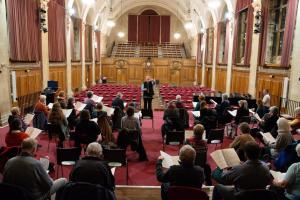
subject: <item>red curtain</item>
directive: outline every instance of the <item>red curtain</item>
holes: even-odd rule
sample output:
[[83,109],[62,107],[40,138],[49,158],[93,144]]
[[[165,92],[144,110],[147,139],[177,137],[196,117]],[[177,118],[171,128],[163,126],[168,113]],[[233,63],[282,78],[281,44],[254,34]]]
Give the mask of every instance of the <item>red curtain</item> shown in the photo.
[[230,33],[230,24],[229,20],[226,20],[226,29],[225,44],[224,55],[223,59],[223,63],[226,64],[228,63],[228,51],[229,47]]
[[93,47],[92,40],[92,26],[90,25],[86,25],[85,28],[85,61],[92,61],[92,51]]
[[245,53],[245,60],[244,64],[246,65],[250,65],[251,51],[252,45],[253,27],[253,22],[254,18],[253,13],[254,11],[252,6],[251,5],[248,7],[247,20],[247,31],[246,36]]
[[65,61],[66,57],[66,50],[65,29],[65,8],[53,0],[49,2],[48,6],[48,31],[49,53],[49,61],[58,62]]
[[201,47],[202,43],[203,33],[199,33],[198,36],[198,40],[197,44],[198,42],[197,47],[197,63],[200,64],[202,63],[202,56]]
[[139,17],[138,15],[138,42],[148,42],[149,25],[149,16],[140,15]]
[[219,62],[219,53],[220,47],[221,33],[222,26],[224,22],[218,22],[217,27],[217,41],[216,54],[216,58],[218,64]]
[[298,4],[298,0],[289,0],[288,3],[287,14],[285,26],[285,31],[283,41],[282,53],[281,58],[281,66],[284,67],[289,67],[290,62],[290,58],[292,50],[293,41],[294,35],[294,31],[295,27]]
[[262,23],[263,23],[262,27],[262,31],[260,39],[260,43],[261,45],[260,52],[259,63],[262,67],[265,63],[266,49],[267,44],[268,32],[268,24],[269,6],[269,1],[271,0],[264,0],[262,3]]
[[81,22],[82,24],[81,19],[73,17],[72,17],[70,30],[71,44],[71,53],[72,61],[80,61],[81,59]]
[[138,42],[137,41],[137,15],[128,15],[128,41]]
[[170,42],[170,16],[161,16],[161,41],[162,43],[169,42]]
[[7,10],[8,28],[9,32],[10,54],[10,60],[13,61],[25,61],[23,62],[40,61],[40,50],[41,46],[40,41],[39,18],[38,13],[38,5],[37,1],[33,0],[22,0],[24,1],[16,0],[6,0]]
[[100,52],[101,48],[100,50],[101,38],[101,32],[99,31],[95,31],[95,39],[97,43],[97,48],[95,50],[95,61],[99,62],[100,60]]
[[150,33],[148,35],[148,40],[149,42],[158,43],[160,42],[160,16],[149,16],[150,20],[150,24],[149,29]]
[[247,22],[246,35],[247,35],[245,48],[245,52],[244,56],[245,60],[244,64],[247,65],[251,64],[250,63],[251,51],[252,43],[253,23],[253,17],[254,19],[253,13],[252,0],[239,0],[237,1],[235,18],[234,30],[235,28],[234,37],[234,42],[233,55],[233,62],[236,63],[236,53],[238,42],[239,18],[240,12],[246,9],[248,9],[247,14]]

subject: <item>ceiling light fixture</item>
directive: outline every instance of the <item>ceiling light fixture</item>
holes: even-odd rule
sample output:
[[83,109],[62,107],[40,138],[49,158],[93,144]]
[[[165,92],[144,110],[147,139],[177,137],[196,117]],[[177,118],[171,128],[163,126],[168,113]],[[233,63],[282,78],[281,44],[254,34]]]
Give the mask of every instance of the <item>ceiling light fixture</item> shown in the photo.
[[192,29],[193,27],[193,23],[190,21],[189,21],[185,23],[184,27],[188,30]]
[[174,36],[175,39],[179,39],[181,36],[182,35],[178,32],[176,32],[175,31]]
[[113,27],[116,25],[114,21],[115,20],[109,19],[107,21],[107,26],[112,28]]
[[75,9],[74,8],[70,8],[69,11],[70,16],[73,16],[75,13]]
[[88,5],[94,4],[95,2],[95,0],[82,0],[82,3]]
[[208,3],[208,7],[212,9],[216,9],[221,6],[221,4],[220,0],[210,0]]
[[226,12],[225,15],[225,19],[229,20],[229,21],[233,19],[233,13],[229,12]]
[[121,31],[119,32],[117,33],[119,34],[117,34],[119,38],[123,38],[125,35],[125,33]]

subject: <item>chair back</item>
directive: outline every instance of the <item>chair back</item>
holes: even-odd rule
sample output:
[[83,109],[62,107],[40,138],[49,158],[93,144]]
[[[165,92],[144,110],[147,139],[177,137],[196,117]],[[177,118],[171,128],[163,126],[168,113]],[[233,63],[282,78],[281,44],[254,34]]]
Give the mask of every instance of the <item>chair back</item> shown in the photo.
[[251,120],[251,117],[249,116],[244,116],[240,118],[239,123],[241,123],[245,122],[249,124],[250,124]]
[[209,197],[205,192],[198,188],[187,187],[179,186],[171,186],[168,190],[167,195],[167,199],[170,200],[180,200],[184,199],[193,200],[209,200]]
[[6,163],[9,159],[14,157],[18,155],[20,151],[20,147],[1,147],[0,152],[0,173],[3,173],[4,169],[4,167]]
[[207,149],[203,149],[205,150],[202,150],[198,152],[196,152],[195,165],[201,166],[203,168],[205,165],[207,161]]
[[57,136],[61,139],[62,138],[63,140],[62,136],[64,136],[63,129],[62,131],[62,126],[58,124],[54,124],[48,123],[47,125],[48,137],[50,140],[54,137],[52,136]]
[[183,122],[184,126],[184,128],[189,128],[189,115],[186,109],[184,108],[179,108],[179,119]]
[[60,165],[64,161],[74,161],[74,162],[78,161],[81,153],[81,149],[78,147],[73,147],[71,148],[57,148],[56,150],[57,160],[57,164]]
[[257,189],[255,190],[248,190],[241,192],[239,192],[235,194],[235,200],[278,200],[277,196],[276,195],[273,191],[261,189]]
[[109,162],[117,162],[123,164],[121,165],[126,165],[127,163],[126,153],[126,149],[110,149],[104,148],[103,150],[104,160],[108,161]]
[[3,183],[0,183],[0,188],[1,200],[32,200],[34,199],[31,195],[25,188],[15,185],[13,185],[5,183],[1,182]]
[[220,128],[222,129],[211,129],[209,133],[206,137],[207,137],[207,143],[212,143],[210,142],[214,140],[218,140],[222,143],[223,143],[224,135],[224,128]]
[[165,137],[166,137],[165,142],[166,144],[175,143],[183,144],[184,140],[184,131],[168,131]]
[[109,190],[105,188],[100,185],[98,185],[82,182],[70,182],[66,184],[62,190],[63,191],[58,192],[57,195],[56,199],[61,200],[111,200],[115,200],[114,194]]

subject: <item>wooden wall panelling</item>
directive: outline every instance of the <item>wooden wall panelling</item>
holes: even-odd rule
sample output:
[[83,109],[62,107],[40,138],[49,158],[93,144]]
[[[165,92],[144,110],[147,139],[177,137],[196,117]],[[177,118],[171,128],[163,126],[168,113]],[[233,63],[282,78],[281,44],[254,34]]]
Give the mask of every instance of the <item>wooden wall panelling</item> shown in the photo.
[[181,81],[180,79],[180,85],[193,85],[193,84],[195,80],[195,67],[193,66],[183,66],[180,72]]
[[225,68],[221,68],[217,67],[216,70],[216,88],[214,88],[218,91],[224,92],[226,91],[226,87],[227,73],[227,69]]
[[205,86],[209,88],[211,88],[212,84],[212,69],[211,67],[207,65],[207,67],[205,69]]
[[279,106],[280,100],[281,95],[282,97],[283,87],[283,82],[285,75],[283,74],[275,74],[259,72],[257,76],[256,95],[257,98],[263,98],[263,97],[262,93],[263,89],[268,89],[271,96],[271,105],[274,105]]
[[233,69],[232,74],[231,91],[232,93],[235,92],[242,94],[244,94],[248,93],[249,81],[249,71],[243,70]]
[[95,80],[96,82],[100,80],[101,79],[100,74],[100,63],[96,63],[95,66]]
[[85,68],[86,72],[85,73],[86,77],[85,81],[87,88],[91,87],[93,83],[92,82],[92,64],[86,64]]
[[59,81],[58,82],[58,86],[60,90],[65,91],[66,91],[66,66],[50,66],[49,69],[49,80]]
[[72,68],[72,88],[73,92],[76,88],[80,89],[81,87],[81,80],[82,72],[81,65],[73,65]]
[[102,59],[101,63],[103,64],[101,64],[102,70],[102,76],[107,78],[107,82],[110,83],[116,83],[117,77],[117,72],[115,64],[114,66],[115,59],[111,58],[100,58]]
[[197,73],[199,73],[197,75],[198,79],[197,77],[198,81],[198,84],[201,85],[202,83],[202,66],[200,65],[198,65]]
[[17,97],[23,96],[37,92],[41,91],[43,89],[42,86],[42,82],[41,69],[39,68],[26,68],[28,67],[20,69],[21,68],[15,69],[11,69],[16,71],[16,81]]
[[133,84],[142,84],[142,83],[144,79],[144,70],[143,66],[135,65],[131,65],[133,66],[128,67],[128,83]]

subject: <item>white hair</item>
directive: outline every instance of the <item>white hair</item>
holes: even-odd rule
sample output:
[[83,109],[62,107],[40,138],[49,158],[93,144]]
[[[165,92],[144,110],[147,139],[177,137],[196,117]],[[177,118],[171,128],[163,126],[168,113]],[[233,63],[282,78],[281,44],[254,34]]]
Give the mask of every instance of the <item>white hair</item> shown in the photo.
[[41,102],[45,102],[46,98],[46,96],[44,95],[40,95],[39,99]]
[[179,158],[181,162],[181,163],[191,165],[193,165],[195,161],[196,156],[196,152],[194,148],[192,146],[188,145],[183,145],[185,146],[182,146],[179,152]]
[[181,95],[176,95],[176,100],[181,100]]
[[87,155],[89,156],[100,157],[102,154],[102,148],[100,144],[96,142],[93,142],[89,144],[86,150]]

